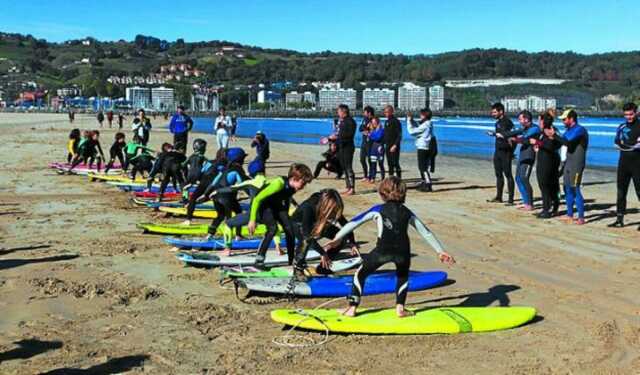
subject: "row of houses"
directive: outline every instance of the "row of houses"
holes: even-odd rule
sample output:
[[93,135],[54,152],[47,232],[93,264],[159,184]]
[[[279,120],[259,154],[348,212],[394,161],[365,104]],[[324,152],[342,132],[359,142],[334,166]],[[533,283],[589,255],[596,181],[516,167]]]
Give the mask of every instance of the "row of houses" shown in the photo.
[[309,92],[299,93],[295,91],[286,94],[285,101],[287,108],[292,107],[292,103],[310,102],[316,107],[321,110],[333,110],[339,105],[344,104],[353,109],[359,108],[358,103],[360,103],[362,108],[370,106],[377,110],[381,110],[387,105],[391,105],[402,110],[418,110],[426,107],[428,98],[428,107],[435,111],[444,110],[444,88],[438,85],[428,88],[429,94],[427,98],[427,88],[410,83],[406,83],[398,89],[396,98],[396,90],[385,88],[366,89],[362,91],[361,101],[358,101],[358,91],[350,88],[345,89],[340,87],[324,87],[320,89],[317,101],[315,93]]

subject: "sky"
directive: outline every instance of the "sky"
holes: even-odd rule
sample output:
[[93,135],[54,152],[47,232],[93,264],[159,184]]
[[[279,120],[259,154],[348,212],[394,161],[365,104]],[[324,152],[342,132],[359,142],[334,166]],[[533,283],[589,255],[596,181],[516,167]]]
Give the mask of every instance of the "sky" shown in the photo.
[[326,51],[417,54],[431,54],[475,48],[506,48],[531,52],[546,51],[572,51],[585,54],[621,51],[640,50],[640,18],[635,0],[565,0],[514,0],[510,1],[496,0],[372,0],[368,1],[336,0],[313,1],[309,0],[233,0],[229,1],[209,0],[176,1],[156,0],[109,0],[95,1],[75,0],[19,1],[3,0],[0,13],[0,31],[26,34],[56,42],[92,36],[100,40],[133,40],[138,33],[172,41],[182,37],[186,42],[224,40],[267,48],[281,48],[307,52]]

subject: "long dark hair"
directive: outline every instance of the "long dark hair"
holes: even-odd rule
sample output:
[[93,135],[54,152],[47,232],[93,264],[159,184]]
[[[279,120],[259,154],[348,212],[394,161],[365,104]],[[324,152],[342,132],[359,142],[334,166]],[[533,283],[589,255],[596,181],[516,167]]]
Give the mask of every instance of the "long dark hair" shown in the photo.
[[326,225],[328,223],[337,219],[342,216],[344,207],[343,201],[338,192],[334,189],[325,189],[321,191],[321,197],[316,208],[316,222],[312,233],[314,237],[320,236]]

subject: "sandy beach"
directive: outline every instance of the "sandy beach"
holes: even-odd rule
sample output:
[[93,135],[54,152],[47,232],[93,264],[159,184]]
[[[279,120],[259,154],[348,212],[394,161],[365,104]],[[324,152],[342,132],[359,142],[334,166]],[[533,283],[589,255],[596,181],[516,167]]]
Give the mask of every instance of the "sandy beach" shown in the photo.
[[[628,227],[616,230],[605,227],[613,220],[616,194],[615,171],[586,170],[584,192],[587,203],[587,226],[566,225],[556,220],[537,220],[532,214],[485,202],[495,194],[493,170],[489,161],[439,156],[433,193],[410,192],[407,203],[437,235],[458,262],[452,269],[440,264],[431,250],[411,231],[414,270],[446,269],[453,284],[409,295],[410,306],[534,306],[539,312],[534,322],[518,329],[482,334],[415,336],[379,336],[333,335],[323,346],[301,349],[283,348],[272,343],[273,338],[284,334],[283,327],[271,321],[268,313],[276,307],[315,307],[326,300],[310,299],[294,301],[239,301],[231,290],[218,286],[218,271],[184,267],[158,236],[144,235],[134,225],[144,221],[179,222],[130,204],[127,195],[111,187],[76,176],[61,176],[46,168],[48,163],[66,158],[65,144],[71,127],[97,128],[94,116],[78,116],[72,127],[64,114],[0,114],[3,144],[0,161],[0,374],[73,373],[142,373],[163,374],[302,373],[387,374],[391,373],[508,374],[640,374],[640,254],[640,207],[632,191],[629,195]],[[324,146],[272,143],[268,175],[286,174],[286,165],[293,161],[316,165]],[[375,192],[345,198],[347,218],[380,201]],[[301,199],[324,187],[343,188],[344,183],[324,174],[300,194]],[[150,139],[154,148],[171,139],[157,117]],[[375,236],[373,226],[366,226],[356,232],[365,252],[372,248]],[[364,307],[392,307],[394,302],[392,294],[365,298]],[[414,153],[401,157],[405,178],[417,178]],[[113,140],[114,129],[103,129],[101,140],[106,153]],[[208,155],[213,156],[214,138],[207,133]],[[249,140],[241,139],[235,143],[248,148]],[[535,195],[540,196],[536,180],[532,177]],[[342,307],[342,299],[331,306]]]

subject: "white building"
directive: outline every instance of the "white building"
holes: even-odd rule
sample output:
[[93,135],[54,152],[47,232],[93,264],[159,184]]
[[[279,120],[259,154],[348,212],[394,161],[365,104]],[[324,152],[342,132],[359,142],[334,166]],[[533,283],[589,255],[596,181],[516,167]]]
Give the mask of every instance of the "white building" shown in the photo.
[[217,112],[219,109],[219,98],[216,92],[211,92],[201,91],[203,92],[195,91],[191,96],[191,111],[196,112]]
[[427,100],[426,89],[425,87],[418,86],[412,83],[405,83],[398,91],[398,108],[402,110],[418,110],[424,108]]
[[516,97],[507,97],[503,98],[502,102],[505,107],[505,112],[516,113],[525,110],[533,112],[543,112],[548,109],[555,109],[557,105],[557,100],[554,98],[529,95],[530,96]]
[[440,111],[444,109],[444,87],[439,85],[435,85],[429,88],[429,108],[433,111]]
[[390,105],[395,106],[395,91],[390,89],[372,89],[368,88],[363,91],[363,98],[362,102],[363,108],[367,106],[371,106],[376,110],[382,110],[385,106]]
[[136,87],[127,87],[125,91],[125,97],[127,101],[131,102],[133,107],[137,109],[145,109],[151,108],[151,89],[142,87],[134,86]]
[[327,110],[331,111],[336,109],[338,105],[343,104],[347,105],[352,110],[356,108],[357,92],[353,89],[321,89],[319,92],[319,108],[323,110]]
[[317,103],[317,97],[315,93],[307,91],[306,90],[303,94],[303,101],[306,102],[310,103],[315,107]]
[[78,87],[69,87],[65,88],[61,88],[56,91],[58,97],[72,97],[81,96],[82,94],[82,90]]
[[174,93],[174,89],[170,88],[161,87],[151,88],[152,107],[157,110],[162,111],[173,111],[175,108]]
[[303,100],[303,94],[295,91],[292,91],[285,94],[285,100],[286,108],[290,108],[292,104],[297,103],[301,103]]

